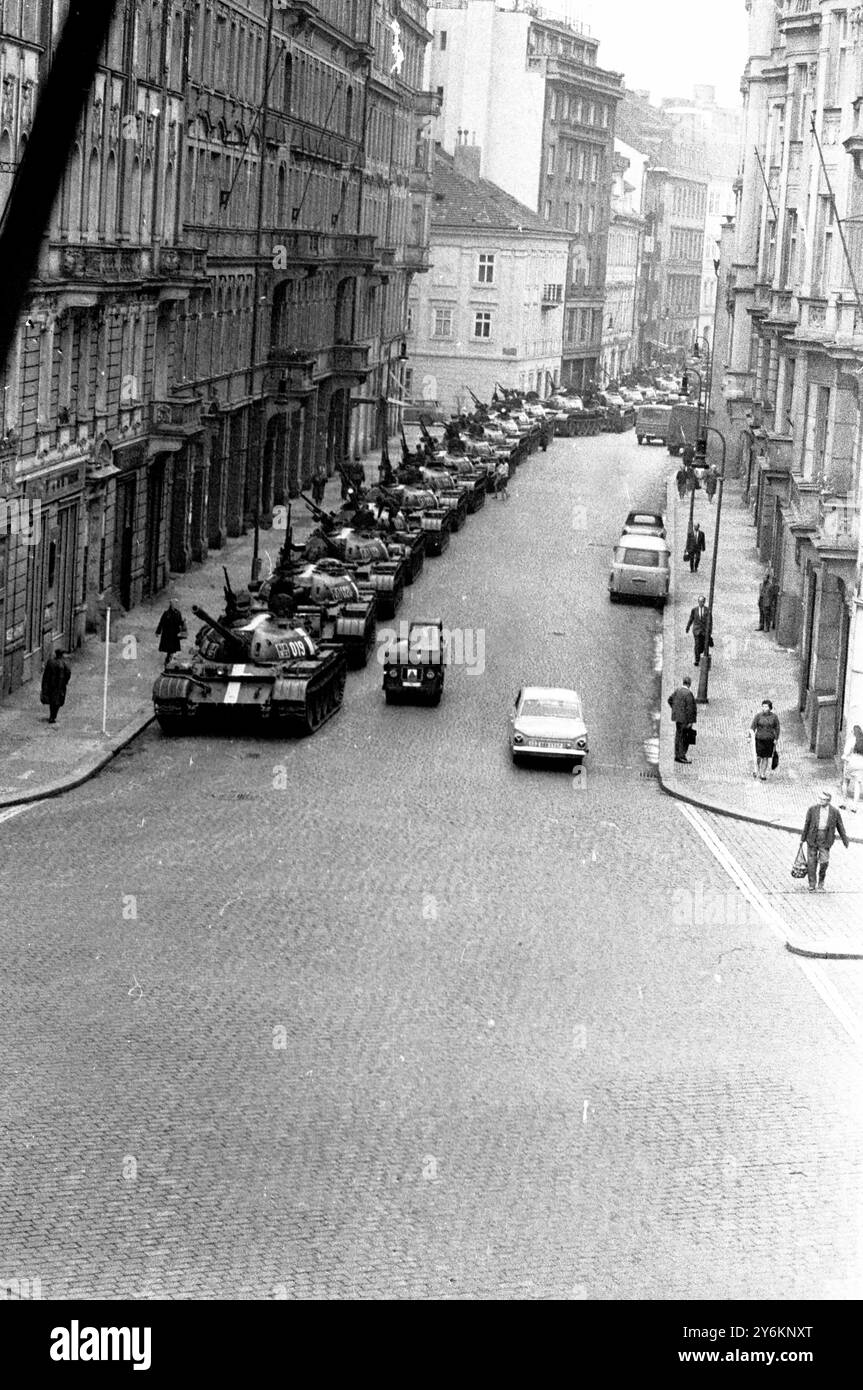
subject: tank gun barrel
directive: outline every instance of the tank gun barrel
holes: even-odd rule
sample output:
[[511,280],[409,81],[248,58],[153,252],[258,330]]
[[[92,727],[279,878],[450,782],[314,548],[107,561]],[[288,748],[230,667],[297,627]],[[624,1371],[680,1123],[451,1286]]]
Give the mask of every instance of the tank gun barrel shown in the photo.
[[227,643],[237,649],[245,652],[247,645],[246,639],[242,636],[224,625],[199,606],[192,604],[192,611],[196,617],[205,623]]

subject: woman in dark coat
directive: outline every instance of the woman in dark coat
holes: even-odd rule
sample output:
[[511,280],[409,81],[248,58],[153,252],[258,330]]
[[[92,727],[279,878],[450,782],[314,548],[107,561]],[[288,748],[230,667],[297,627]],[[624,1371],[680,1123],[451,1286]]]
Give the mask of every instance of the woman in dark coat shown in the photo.
[[181,612],[177,606],[175,600],[171,599],[168,607],[161,616],[155,634],[160,636],[159,651],[165,653],[165,668],[169,665],[171,658],[181,647],[181,638],[186,637],[186,626]]
[[63,649],[58,648],[52,657],[46,662],[43,672],[41,686],[41,703],[49,706],[49,724],[55,724],[58,712],[65,702],[65,693],[72,671],[64,659]]
[[754,739],[757,773],[752,773],[762,780],[767,780],[767,774],[772,768],[772,759],[778,744],[780,732],[780,722],[773,709],[771,700],[764,700],[758,713],[754,716],[750,728],[750,734]]

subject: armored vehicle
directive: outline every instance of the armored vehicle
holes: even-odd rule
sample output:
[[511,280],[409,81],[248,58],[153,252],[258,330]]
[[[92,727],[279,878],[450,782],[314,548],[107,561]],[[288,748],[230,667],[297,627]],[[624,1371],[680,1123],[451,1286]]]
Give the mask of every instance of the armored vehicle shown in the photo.
[[405,585],[405,564],[400,555],[391,556],[384,538],[379,534],[355,529],[351,526],[342,525],[335,514],[326,512],[301,493],[303,500],[318,522],[318,528],[309,539],[315,542],[313,547],[307,543],[304,554],[307,560],[320,559],[320,545],[328,557],[339,560],[361,581],[371,586],[377,596],[378,610],[382,617],[394,617],[402,599]]
[[444,686],[446,655],[442,622],[438,620],[417,620],[411,622],[398,638],[385,650],[384,657],[383,687],[388,705],[402,698],[418,698],[432,705],[439,705]]
[[313,733],[340,708],[343,699],[347,665],[344,652],[336,643],[315,642],[308,632],[265,610],[251,612],[247,618],[230,627],[193,604],[193,612],[204,623],[195,640],[197,651],[186,659],[180,653],[156,679],[153,694],[156,717],[163,732],[172,735],[197,727],[207,716],[240,721],[244,715],[258,723],[297,733]]

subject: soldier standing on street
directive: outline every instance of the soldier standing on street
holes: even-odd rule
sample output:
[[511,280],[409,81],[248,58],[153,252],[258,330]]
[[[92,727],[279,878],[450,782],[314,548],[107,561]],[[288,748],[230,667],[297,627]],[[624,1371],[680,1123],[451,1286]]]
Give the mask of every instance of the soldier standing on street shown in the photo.
[[46,663],[43,672],[41,686],[41,703],[49,706],[48,724],[56,724],[58,712],[65,702],[65,694],[71,675],[71,669],[64,659],[64,651],[58,647]]
[[668,703],[671,709],[671,718],[675,725],[675,762],[688,764],[691,760],[685,755],[690,744],[689,731],[697,720],[697,709],[696,702],[691,690],[691,677],[685,676],[681,685],[669,696]]

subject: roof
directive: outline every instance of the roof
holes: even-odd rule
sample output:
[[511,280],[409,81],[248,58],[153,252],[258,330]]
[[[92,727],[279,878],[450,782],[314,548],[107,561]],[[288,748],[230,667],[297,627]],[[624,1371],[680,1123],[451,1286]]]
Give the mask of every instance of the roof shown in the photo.
[[459,228],[477,226],[512,232],[541,232],[571,240],[571,233],[552,225],[491,181],[481,178],[475,182],[455,172],[453,156],[441,150],[435,150],[435,159],[432,210],[432,226]]

